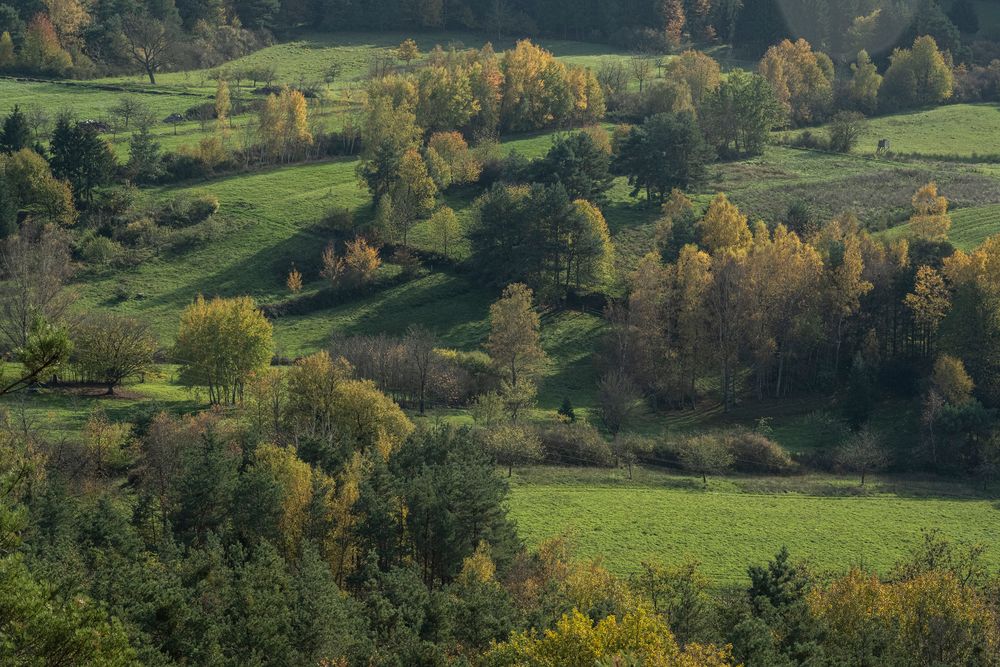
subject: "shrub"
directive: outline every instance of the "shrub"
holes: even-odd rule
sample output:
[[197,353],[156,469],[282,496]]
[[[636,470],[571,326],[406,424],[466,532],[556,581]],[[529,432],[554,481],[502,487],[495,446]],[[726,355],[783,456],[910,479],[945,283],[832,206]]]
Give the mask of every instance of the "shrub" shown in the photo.
[[591,466],[612,467],[614,463],[614,455],[610,445],[595,427],[578,421],[574,423],[553,425],[539,429],[539,434],[545,453],[545,461],[576,466]]
[[176,197],[165,205],[159,212],[157,216],[159,224],[169,227],[178,228],[188,227],[204,222],[217,212],[219,208],[219,200],[213,195],[202,195],[197,197],[180,196]]
[[780,445],[759,433],[743,429],[738,429],[724,435],[729,450],[734,460],[734,467],[737,471],[752,473],[789,473],[795,469],[796,465],[787,452]]
[[97,235],[89,231],[80,239],[79,252],[81,257],[86,263],[97,265],[108,265],[116,261],[123,252],[122,246],[109,238]]

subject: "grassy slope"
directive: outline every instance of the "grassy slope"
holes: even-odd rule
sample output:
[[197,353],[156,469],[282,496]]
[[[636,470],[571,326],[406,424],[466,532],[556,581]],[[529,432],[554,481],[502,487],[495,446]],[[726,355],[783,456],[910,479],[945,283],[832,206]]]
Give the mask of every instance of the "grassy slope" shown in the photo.
[[[579,556],[602,559],[607,567],[620,574],[634,571],[644,559],[674,564],[688,558],[696,559],[714,583],[744,583],[746,565],[765,560],[786,544],[796,558],[808,558],[817,568],[842,570],[858,563],[885,571],[918,539],[920,529],[939,528],[951,537],[993,545],[1000,543],[1000,528],[994,519],[995,503],[958,485],[941,482],[913,482],[880,488],[871,495],[855,496],[858,481],[835,478],[814,478],[787,480],[711,480],[707,491],[699,480],[640,470],[633,482],[626,481],[623,471],[528,469],[516,471],[510,505],[521,532],[531,545],[553,536],[567,535]],[[1000,551],[994,549],[986,554],[990,565],[1000,566]]]
[[[992,103],[955,104],[873,118],[869,120],[854,152],[861,155],[871,155],[875,153],[879,139],[889,139],[894,153],[927,157],[946,156],[970,157],[1000,154],[1000,106]],[[807,130],[815,135],[825,136],[826,131],[824,127]],[[795,135],[803,132],[799,130],[781,133],[785,135]]]

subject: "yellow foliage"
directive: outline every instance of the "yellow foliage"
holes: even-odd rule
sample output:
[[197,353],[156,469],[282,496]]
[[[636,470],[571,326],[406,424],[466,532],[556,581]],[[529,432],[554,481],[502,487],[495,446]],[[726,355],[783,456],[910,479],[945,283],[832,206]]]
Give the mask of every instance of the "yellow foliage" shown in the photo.
[[494,364],[503,377],[512,387],[516,387],[525,376],[531,374],[544,359],[545,355],[540,344],[540,318],[533,306],[533,291],[523,284],[513,284],[506,288],[501,299],[490,306],[490,323],[491,329],[486,347]]
[[286,287],[294,294],[299,293],[303,287],[303,282],[302,275],[293,263],[293,265],[286,279]]
[[939,240],[946,239],[952,224],[951,218],[948,212],[948,202],[946,198],[938,195],[937,183],[931,182],[919,189],[912,198],[913,214],[910,219],[909,224],[910,231],[917,237],[932,240]]
[[971,400],[974,387],[974,382],[967,372],[963,363],[960,359],[946,354],[941,354],[935,362],[931,380],[934,387],[947,402],[953,405],[962,405]]
[[365,239],[360,237],[352,241],[347,242],[344,263],[345,273],[359,284],[366,284],[374,278],[375,273],[381,265],[378,248],[370,245]]
[[547,630],[540,636],[528,633],[514,633],[508,642],[493,646],[487,656],[492,665],[533,665],[539,667],[592,667],[601,660],[626,655],[636,658],[646,667],[724,667],[732,664],[729,650],[695,645],[688,651],[682,652],[665,621],[654,614],[640,608],[619,618],[613,614],[595,623],[576,609],[562,616],[553,629]]
[[241,400],[245,382],[257,371],[267,367],[273,354],[272,326],[250,297],[227,299],[216,298],[208,302],[201,295],[182,312],[179,331],[175,347],[175,356],[182,365],[181,379],[188,384],[208,387],[210,400],[214,403],[235,403]]
[[913,293],[907,294],[905,298],[905,304],[912,310],[916,323],[930,331],[935,330],[950,308],[949,294],[943,278],[939,272],[930,266],[921,266],[917,269]]
[[667,69],[668,73],[672,79],[681,80],[687,83],[695,108],[700,108],[702,101],[706,95],[718,89],[721,83],[721,68],[715,60],[706,54],[695,50],[687,50],[669,62]]
[[712,201],[707,212],[698,225],[702,243],[710,253],[715,254],[722,252],[738,252],[745,251],[751,245],[753,238],[748,223],[747,217],[739,211],[737,207],[731,203],[723,193],[719,193]]
[[260,444],[254,453],[255,465],[264,470],[274,479],[281,491],[279,529],[281,533],[283,554],[286,559],[295,560],[308,518],[308,511],[312,496],[312,481],[313,471],[309,464],[299,459],[292,448],[286,448],[271,444]]

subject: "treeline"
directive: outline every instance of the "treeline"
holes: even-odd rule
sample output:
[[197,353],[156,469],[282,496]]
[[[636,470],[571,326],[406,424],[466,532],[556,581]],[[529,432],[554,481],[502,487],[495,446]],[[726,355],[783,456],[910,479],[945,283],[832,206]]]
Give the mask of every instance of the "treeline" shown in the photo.
[[477,30],[500,40],[542,35],[590,41],[607,41],[627,50],[664,54],[688,44],[729,43],[753,58],[780,40],[803,38],[844,64],[864,49],[883,63],[895,47],[909,45],[917,35],[932,35],[957,61],[986,65],[998,55],[996,43],[975,37],[980,25],[975,5],[968,0],[943,5],[937,0],[898,3],[890,0],[854,0],[840,3],[829,0],[622,0],[577,2],[568,0],[444,0],[432,3],[409,0],[292,0],[264,2],[132,2],[122,6],[109,0],[87,3],[71,0],[40,3],[27,0],[10,0],[0,6],[0,71],[83,77],[124,70],[143,71],[153,83],[158,70],[212,67],[244,55],[284,33],[303,28],[326,30]]

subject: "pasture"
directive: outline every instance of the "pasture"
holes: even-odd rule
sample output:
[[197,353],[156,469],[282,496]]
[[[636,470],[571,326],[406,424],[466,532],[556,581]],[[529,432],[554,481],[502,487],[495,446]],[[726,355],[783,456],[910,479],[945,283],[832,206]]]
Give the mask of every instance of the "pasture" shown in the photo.
[[921,530],[936,528],[952,539],[991,545],[986,555],[987,564],[1000,567],[1000,528],[996,520],[996,502],[961,485],[945,482],[890,479],[870,483],[868,489],[860,490],[856,479],[831,477],[756,479],[710,479],[706,489],[699,479],[640,469],[630,482],[622,470],[530,468],[515,471],[509,510],[526,540],[533,546],[548,538],[565,536],[579,557],[598,560],[618,575],[635,572],[643,561],[678,563],[693,558],[713,583],[746,585],[746,565],[765,562],[785,545],[795,558],[808,560],[819,571],[842,571],[856,564],[885,572],[917,543]]

